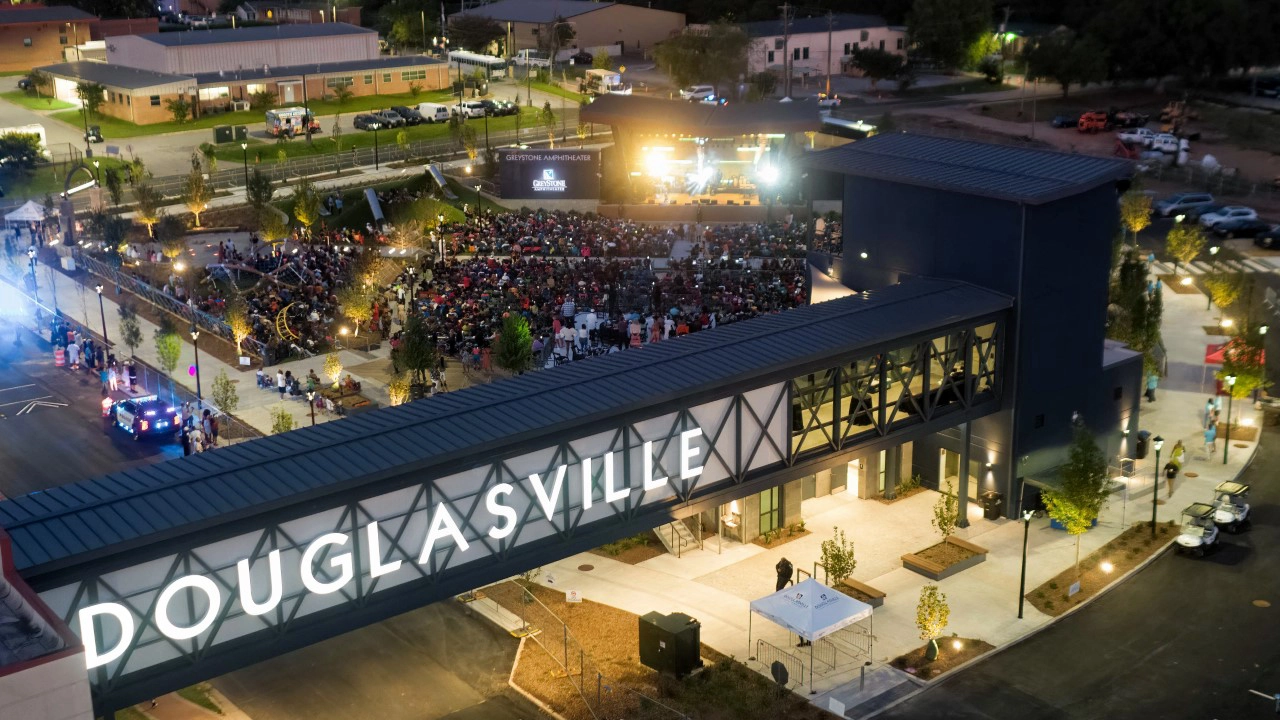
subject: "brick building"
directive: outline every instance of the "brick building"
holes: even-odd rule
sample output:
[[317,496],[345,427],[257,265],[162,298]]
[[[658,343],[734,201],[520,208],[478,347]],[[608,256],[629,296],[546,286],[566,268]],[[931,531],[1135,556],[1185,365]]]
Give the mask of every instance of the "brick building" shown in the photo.
[[90,61],[56,64],[39,68],[53,79],[55,96],[66,101],[76,101],[76,85],[80,82],[98,83],[104,87],[105,100],[98,110],[103,114],[138,124],[150,124],[173,119],[165,105],[166,101],[178,98],[193,102],[197,92],[195,78],[141,69],[115,66]]
[[90,39],[92,25],[99,21],[96,16],[70,6],[57,6],[53,7],[0,5],[0,71],[6,72],[27,70],[37,66],[62,61],[64,49]]

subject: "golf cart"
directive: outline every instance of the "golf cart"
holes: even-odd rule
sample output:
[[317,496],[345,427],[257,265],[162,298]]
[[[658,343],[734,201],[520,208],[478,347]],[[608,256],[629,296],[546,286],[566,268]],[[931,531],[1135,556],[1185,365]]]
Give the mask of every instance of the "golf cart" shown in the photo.
[[99,143],[103,142],[103,139],[99,125],[90,125],[85,135],[85,141],[92,143]]
[[1248,528],[1250,524],[1249,516],[1250,506],[1247,501],[1250,488],[1249,485],[1233,481],[1226,481],[1218,485],[1215,489],[1215,498],[1214,505],[1215,509],[1214,522],[1230,533],[1236,533]]
[[1214,521],[1215,507],[1205,503],[1193,503],[1182,511],[1182,527],[1180,535],[1176,538],[1177,550],[1198,557],[1204,556],[1205,552],[1216,548],[1219,532]]

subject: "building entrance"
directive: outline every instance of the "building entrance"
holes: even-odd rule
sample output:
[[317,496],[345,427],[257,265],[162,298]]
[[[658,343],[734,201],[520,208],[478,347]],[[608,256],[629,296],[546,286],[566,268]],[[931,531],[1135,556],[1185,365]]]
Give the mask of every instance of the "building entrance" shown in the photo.
[[[949,482],[953,488],[959,488],[960,484],[959,478],[960,460],[959,453],[943,448],[939,450],[939,468],[938,475],[941,480],[938,490],[944,490]],[[966,495],[970,501],[978,502],[978,479],[982,477],[982,465],[971,458],[969,465],[967,489]]]
[[782,526],[781,514],[782,508],[782,486],[776,486],[759,493],[760,516],[759,531],[762,534],[775,530]]

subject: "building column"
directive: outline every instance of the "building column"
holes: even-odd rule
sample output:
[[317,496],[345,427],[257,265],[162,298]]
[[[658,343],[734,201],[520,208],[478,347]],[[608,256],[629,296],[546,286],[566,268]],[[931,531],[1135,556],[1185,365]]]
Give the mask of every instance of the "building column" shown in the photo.
[[829,474],[829,493],[832,494],[843,491],[847,491],[849,479],[849,463],[843,462],[830,469]]
[[971,422],[966,422],[961,424],[961,446],[959,456],[959,483],[957,491],[958,501],[958,512],[957,527],[964,528],[970,527],[967,517],[968,501],[967,493],[970,479],[969,474],[971,435]]

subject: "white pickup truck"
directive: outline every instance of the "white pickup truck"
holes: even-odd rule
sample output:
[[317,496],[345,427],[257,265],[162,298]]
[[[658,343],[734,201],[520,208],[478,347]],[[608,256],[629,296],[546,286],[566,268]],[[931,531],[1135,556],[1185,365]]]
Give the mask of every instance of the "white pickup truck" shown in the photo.
[[1150,147],[1157,134],[1152,130],[1145,128],[1135,128],[1118,132],[1117,139],[1123,142],[1136,144],[1145,147]]
[[512,59],[513,63],[518,66],[539,67],[550,67],[551,63],[550,56],[546,53],[538,50],[530,49],[521,49]]

